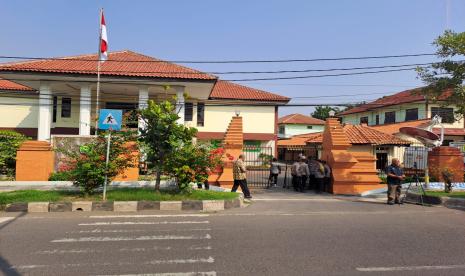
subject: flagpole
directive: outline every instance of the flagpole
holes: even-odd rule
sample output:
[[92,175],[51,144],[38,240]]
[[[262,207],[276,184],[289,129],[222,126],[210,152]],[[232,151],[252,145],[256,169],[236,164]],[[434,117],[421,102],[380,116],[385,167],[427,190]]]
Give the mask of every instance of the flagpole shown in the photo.
[[100,63],[101,55],[101,49],[102,29],[102,19],[103,9],[102,7],[100,12],[99,19],[99,39],[98,50],[97,59],[98,57],[97,66],[97,78],[96,99],[96,117],[95,132],[95,136],[99,135],[98,134],[98,129],[99,109],[99,104],[100,84],[100,73],[101,61]]

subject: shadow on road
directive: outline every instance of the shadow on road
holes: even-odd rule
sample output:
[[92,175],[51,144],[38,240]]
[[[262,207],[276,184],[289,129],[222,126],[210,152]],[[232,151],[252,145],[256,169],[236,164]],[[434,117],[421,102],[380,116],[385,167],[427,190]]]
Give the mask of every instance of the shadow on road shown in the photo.
[[[16,269],[12,268],[12,266],[1,254],[0,257],[0,273],[1,271],[4,275],[11,276],[17,276],[21,275]],[[4,229],[6,227],[15,221],[19,218],[24,216],[27,214],[24,212],[20,214],[13,219],[6,222],[1,225],[0,226],[0,230]]]

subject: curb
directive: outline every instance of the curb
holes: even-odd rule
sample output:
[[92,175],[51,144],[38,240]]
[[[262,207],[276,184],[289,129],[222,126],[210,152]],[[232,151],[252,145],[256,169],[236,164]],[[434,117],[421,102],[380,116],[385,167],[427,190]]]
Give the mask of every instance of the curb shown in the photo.
[[[425,203],[433,205],[440,205],[449,208],[465,208],[465,199],[460,198],[444,197],[438,197],[426,195],[422,197],[424,202]],[[410,192],[406,198],[418,201],[420,200],[420,195],[416,194],[410,194]]]
[[64,202],[32,202],[26,203],[22,202],[16,203],[12,203],[5,205],[3,211],[8,212],[24,212],[35,213],[58,212],[77,212],[81,211],[85,212],[98,211],[121,212],[133,212],[149,210],[164,211],[206,211],[204,212],[220,211],[233,208],[240,208],[244,206],[243,197],[239,197],[231,200],[198,200],[176,201],[100,201],[96,202],[88,201]]

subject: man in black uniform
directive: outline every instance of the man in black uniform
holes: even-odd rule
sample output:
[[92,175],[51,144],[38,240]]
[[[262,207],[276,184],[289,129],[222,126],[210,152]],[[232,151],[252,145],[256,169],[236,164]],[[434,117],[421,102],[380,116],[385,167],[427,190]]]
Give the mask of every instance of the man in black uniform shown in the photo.
[[388,199],[387,204],[391,205],[398,204],[402,204],[399,199],[400,198],[401,190],[401,183],[403,179],[404,181],[405,176],[402,169],[400,167],[400,163],[398,159],[393,157],[391,165],[389,165],[386,169],[388,189],[387,194],[388,195]]

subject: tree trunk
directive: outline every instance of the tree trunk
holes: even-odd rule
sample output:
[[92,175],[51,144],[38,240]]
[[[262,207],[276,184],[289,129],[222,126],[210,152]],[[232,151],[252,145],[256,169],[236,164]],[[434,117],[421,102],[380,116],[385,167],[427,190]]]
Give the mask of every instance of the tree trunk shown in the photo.
[[156,176],[155,190],[158,191],[160,190],[161,175],[162,173],[163,161],[161,160],[157,167],[156,172],[157,175]]

